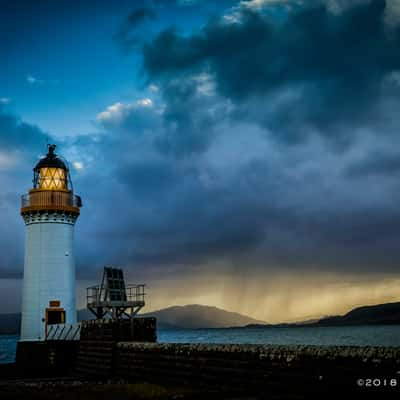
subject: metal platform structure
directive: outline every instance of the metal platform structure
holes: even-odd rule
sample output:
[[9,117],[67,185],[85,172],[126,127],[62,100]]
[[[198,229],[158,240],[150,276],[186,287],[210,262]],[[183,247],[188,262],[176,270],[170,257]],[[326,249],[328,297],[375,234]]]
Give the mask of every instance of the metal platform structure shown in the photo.
[[97,319],[110,318],[114,319],[133,318],[145,304],[144,298],[145,294],[144,290],[145,284],[131,285],[126,285],[122,269],[110,267],[104,267],[103,276],[101,285],[93,286],[87,288],[87,308],[95,315]]

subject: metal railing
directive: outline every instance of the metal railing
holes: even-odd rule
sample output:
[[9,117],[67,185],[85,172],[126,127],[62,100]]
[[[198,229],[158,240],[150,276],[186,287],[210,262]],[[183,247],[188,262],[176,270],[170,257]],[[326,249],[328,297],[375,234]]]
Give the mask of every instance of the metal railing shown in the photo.
[[80,334],[81,326],[80,322],[75,324],[59,324],[49,325],[47,329],[47,333],[46,340],[80,340]]
[[57,191],[45,190],[38,190],[22,195],[21,200],[21,208],[34,207],[73,207],[78,208],[82,206],[81,197],[76,195],[70,192]]
[[107,293],[107,289],[100,285],[89,287],[87,289],[87,305],[95,307],[104,303],[116,302],[139,303],[144,303],[144,297],[146,293],[144,292],[145,284],[138,284],[136,285],[127,285],[124,291],[122,290],[120,294],[119,298],[110,298],[109,294]]

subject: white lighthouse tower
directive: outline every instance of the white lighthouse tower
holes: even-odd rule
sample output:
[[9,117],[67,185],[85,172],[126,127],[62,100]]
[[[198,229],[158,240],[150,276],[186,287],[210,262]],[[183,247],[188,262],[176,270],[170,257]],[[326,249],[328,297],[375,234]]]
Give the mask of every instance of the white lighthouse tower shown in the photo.
[[25,249],[21,333],[20,341],[38,341],[45,340],[49,325],[61,323],[72,324],[76,322],[75,287],[75,268],[73,246],[74,225],[80,213],[81,201],[80,197],[74,194],[67,163],[55,154],[55,145],[48,145],[48,155],[39,161],[34,168],[33,187],[28,194],[22,196],[21,214],[25,223]]

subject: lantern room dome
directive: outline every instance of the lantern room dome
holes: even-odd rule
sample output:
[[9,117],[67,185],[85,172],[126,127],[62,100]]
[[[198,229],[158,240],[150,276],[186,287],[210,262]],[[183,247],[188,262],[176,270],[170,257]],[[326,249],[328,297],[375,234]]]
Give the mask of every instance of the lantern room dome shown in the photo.
[[48,147],[48,151],[47,155],[39,160],[39,161],[34,168],[34,171],[37,172],[42,168],[57,168],[64,169],[66,172],[68,169],[64,161],[56,155],[54,151],[55,151],[56,145],[49,145]]
[[48,145],[48,152],[46,156],[40,159],[33,170],[33,186],[28,193],[22,196],[22,201],[21,214],[25,217],[29,219],[33,214],[38,215],[43,212],[47,213],[52,212],[63,213],[63,215],[72,215],[75,219],[79,214],[79,210],[82,206],[82,202],[80,197],[74,194],[67,161],[55,154],[56,145]]
[[34,189],[47,190],[55,190],[68,191],[72,189],[72,183],[69,176],[69,170],[66,162],[55,154],[56,145],[48,145],[48,154],[40,160],[33,169],[34,173],[33,186]]

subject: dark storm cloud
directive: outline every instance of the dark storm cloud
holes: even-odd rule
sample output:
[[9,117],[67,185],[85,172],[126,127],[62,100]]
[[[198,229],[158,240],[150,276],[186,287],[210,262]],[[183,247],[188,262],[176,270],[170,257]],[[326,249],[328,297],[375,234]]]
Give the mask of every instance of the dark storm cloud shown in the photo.
[[366,156],[361,160],[356,161],[347,169],[347,173],[353,178],[362,177],[368,177],[372,175],[379,175],[382,177],[387,177],[400,178],[400,154],[388,151],[384,153],[376,151]]
[[126,23],[126,27],[127,29],[132,28],[136,28],[136,26],[147,19],[151,19],[155,17],[155,14],[153,10],[146,8],[140,8],[140,9],[133,11],[127,18]]
[[243,8],[236,12],[237,23],[220,19],[211,21],[200,31],[189,36],[180,34],[174,30],[164,31],[144,47],[144,68],[150,79],[167,88],[171,80],[178,79],[182,82],[193,74],[207,71],[215,81],[217,93],[235,104],[231,117],[256,121],[273,132],[274,136],[284,141],[298,142],[314,131],[332,140],[346,143],[351,138],[353,130],[376,125],[389,116],[379,105],[385,95],[381,86],[387,75],[400,68],[400,32],[398,28],[389,36],[384,25],[385,1],[376,0],[349,7],[339,14],[332,14],[324,4],[315,2],[310,6],[304,6],[289,13],[286,19],[278,22],[270,16]]
[[[332,271],[377,271],[384,272],[395,271],[400,260],[397,250],[399,239],[400,214],[397,208],[389,204],[400,200],[398,191],[388,203],[363,205],[364,198],[352,205],[341,192],[346,190],[343,184],[336,185],[331,191],[321,189],[328,178],[320,177],[307,182],[307,176],[297,180],[284,175],[275,164],[266,162],[251,163],[235,170],[233,178],[224,184],[210,184],[204,181],[202,168],[192,163],[186,168],[174,159],[164,157],[163,161],[120,162],[116,169],[109,171],[114,182],[102,179],[94,179],[103,183],[97,190],[94,186],[88,193],[81,193],[91,207],[90,214],[96,213],[93,224],[84,223],[86,216],[83,211],[79,230],[84,242],[79,263],[87,270],[94,267],[97,261],[143,267],[157,265],[161,275],[180,264],[187,271],[200,265],[221,261],[228,263],[241,263],[252,271],[281,266],[297,271],[314,266]],[[379,179],[362,187],[359,197],[368,197],[369,184],[379,185]],[[90,242],[97,243],[94,255],[82,257],[91,246]],[[310,190],[311,204],[300,196]],[[75,183],[82,188],[86,186],[80,179]],[[335,200],[334,191],[344,200]],[[114,191],[122,184],[123,190]],[[111,209],[113,218],[108,222]],[[382,193],[389,193],[381,187]]]
[[[251,139],[251,151],[264,144],[254,140],[255,134],[251,129],[237,129],[237,133],[226,128],[219,134],[225,137],[221,144],[210,143],[217,155],[215,161],[224,160],[226,151],[236,142],[233,161],[222,167],[210,166],[204,153],[183,157],[164,152],[159,156],[150,135],[148,142],[144,142],[140,123],[131,135],[112,126],[112,135],[103,136],[87,147],[100,151],[94,167],[86,179],[77,177],[76,184],[79,188],[91,187],[82,194],[91,208],[89,215],[82,213],[79,232],[85,239],[80,260],[82,274],[97,266],[96,262],[108,262],[141,267],[158,266],[160,275],[179,268],[188,271],[213,262],[240,263],[252,270],[283,266],[297,271],[314,266],[332,271],[373,271],[379,266],[381,272],[395,271],[400,260],[396,251],[399,235],[399,211],[389,203],[400,201],[400,192],[392,192],[392,198],[388,203],[384,195],[389,192],[377,178],[364,185],[356,186],[346,172],[338,182],[329,172],[330,166],[325,164],[326,153],[317,156],[315,169],[309,174],[300,171],[308,161],[306,155],[293,149],[274,148],[274,152],[282,151],[283,159],[279,161],[268,160],[274,154],[261,152],[259,156],[248,154],[241,144],[244,133]],[[382,204],[373,200],[368,201],[370,185],[377,186],[382,193]],[[98,244],[93,253],[89,253],[88,239]],[[286,173],[290,158],[298,160]],[[107,166],[107,177],[99,176],[103,166]],[[342,160],[336,153],[335,166]],[[241,155],[249,158],[247,162],[241,162]],[[93,181],[102,183],[93,187]],[[169,135],[166,130],[159,135]],[[90,224],[87,218],[94,218]],[[111,209],[113,218],[109,218]]]
[[[251,250],[263,237],[265,221],[263,215],[267,210],[255,201],[248,199],[231,189],[207,188],[201,181],[200,172],[192,168],[175,168],[173,160],[161,162],[150,162],[127,164],[115,171],[115,177],[124,187],[127,203],[120,204],[118,212],[114,214],[114,225],[101,226],[104,237],[110,239],[107,246],[111,247],[118,242],[121,247],[123,262],[139,263],[143,265],[154,264],[167,266],[176,263],[193,265],[220,257],[233,257],[237,254]],[[104,205],[115,200],[105,198]]]
[[166,130],[164,135],[157,140],[157,145],[160,151],[169,154],[174,154],[177,156],[183,156],[203,152],[208,146],[210,141],[215,135],[215,128],[226,113],[226,105],[220,103],[214,98],[199,92],[199,78],[193,77],[185,79],[170,81],[163,86],[163,98],[165,101],[165,109],[163,113],[163,118]]
[[142,198],[146,201],[162,201],[161,195],[166,192],[164,191],[172,190],[177,182],[177,178],[176,173],[173,168],[172,164],[165,161],[147,161],[143,160],[125,164],[120,166],[116,171],[116,173],[121,182],[128,187],[131,192],[131,194],[137,198]]
[[142,7],[131,12],[126,19],[122,24],[117,33],[113,37],[115,41],[119,43],[124,50],[127,51],[137,46],[141,43],[143,43],[142,35],[138,34],[137,30],[139,26],[148,21],[156,19],[156,12],[150,8],[146,8]]
[[23,122],[14,115],[6,111],[5,107],[0,104],[0,140],[1,150],[14,151],[20,150],[25,151],[29,148],[34,150],[43,149],[43,146],[46,142],[48,135],[39,128],[33,125]]
[[[149,82],[158,86],[164,106],[163,112],[153,116],[163,122],[155,136],[149,139],[145,147],[159,153],[152,158],[123,164],[114,175],[124,186],[133,200],[125,215],[130,222],[119,231],[120,241],[136,245],[122,251],[127,259],[146,264],[163,264],[186,263],[191,266],[212,261],[241,262],[256,269],[282,265],[300,269],[315,265],[332,270],[372,271],[379,266],[381,271],[393,271],[400,260],[396,250],[400,230],[398,210],[391,204],[400,199],[400,194],[391,181],[380,179],[384,169],[397,167],[386,150],[382,150],[381,160],[372,154],[370,162],[363,158],[376,147],[376,140],[391,146],[399,141],[395,133],[400,125],[396,113],[399,99],[396,70],[400,68],[399,30],[388,35],[384,25],[385,1],[370,1],[343,8],[342,13],[333,13],[321,2],[293,9],[285,18],[271,19],[270,15],[241,7],[236,10],[236,23],[225,19],[213,19],[196,33],[184,35],[173,29],[162,32],[143,47],[144,70]],[[138,135],[135,117],[127,125],[128,115],[117,123]],[[330,146],[321,146],[314,135],[329,139]],[[264,153],[250,154],[266,143],[270,144]],[[241,143],[250,140],[252,148],[249,155]],[[224,167],[218,164],[232,153],[234,157]],[[362,145],[362,157],[349,154]],[[382,170],[367,180],[371,169]],[[116,230],[109,228],[105,234],[112,238]],[[261,128],[263,133],[256,139],[253,132]],[[368,140],[363,138],[364,131],[369,133]],[[248,160],[239,162],[244,153]]]

